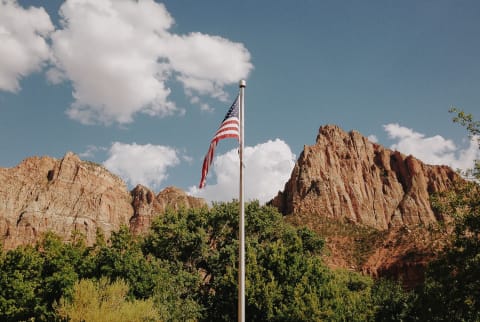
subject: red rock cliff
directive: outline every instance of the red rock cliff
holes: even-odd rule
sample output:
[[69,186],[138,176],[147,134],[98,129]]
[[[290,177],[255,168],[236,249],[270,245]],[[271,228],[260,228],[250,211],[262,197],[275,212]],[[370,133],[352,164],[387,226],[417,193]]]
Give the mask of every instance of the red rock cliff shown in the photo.
[[430,205],[429,194],[447,189],[458,176],[452,169],[446,166],[437,166],[427,165],[412,156],[406,156],[373,143],[356,131],[345,132],[336,126],[328,125],[320,128],[316,143],[311,146],[305,146],[283,191],[278,194],[271,203],[285,214],[303,214],[311,216],[322,216],[335,219],[345,219],[349,221],[382,230],[394,227],[433,223],[438,220]]
[[130,228],[134,233],[139,234],[146,233],[148,230],[154,218],[160,213],[164,213],[169,208],[176,210],[182,207],[189,208],[198,208],[206,206],[206,203],[203,199],[194,197],[188,195],[182,190],[175,187],[168,187],[163,190],[156,196],[154,194],[151,190],[141,185],[137,185],[131,193],[133,201],[134,212],[132,217],[130,220]]
[[181,206],[190,207],[206,205],[203,200],[188,196],[181,190],[174,188],[167,188],[156,196],[149,190],[143,187],[128,191],[125,183],[100,165],[90,162],[82,161],[74,154],[69,152],[60,160],[48,157],[31,157],[12,168],[0,168],[0,240],[5,250],[21,245],[33,243],[46,231],[52,231],[58,234],[65,240],[69,240],[73,231],[77,231],[85,235],[88,244],[92,244],[95,240],[97,228],[101,229],[107,237],[122,225],[130,225],[132,231],[140,233],[147,231],[154,216],[160,214],[168,207],[177,208]]

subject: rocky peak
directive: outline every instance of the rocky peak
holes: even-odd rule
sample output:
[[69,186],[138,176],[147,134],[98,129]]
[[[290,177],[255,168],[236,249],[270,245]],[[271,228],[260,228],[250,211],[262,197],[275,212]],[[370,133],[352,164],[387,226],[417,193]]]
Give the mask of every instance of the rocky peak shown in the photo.
[[178,210],[183,207],[186,208],[199,208],[207,205],[204,199],[193,197],[188,195],[181,189],[174,187],[168,187],[163,190],[155,197],[154,193],[150,190],[142,185],[138,185],[132,190],[131,194],[133,199],[132,204],[134,208],[134,213],[130,221],[130,228],[134,233],[139,234],[147,232],[154,218],[168,209]]
[[394,227],[434,223],[439,219],[432,210],[429,199],[430,194],[447,189],[459,177],[450,167],[427,165],[412,156],[406,156],[397,151],[393,151],[370,141],[356,131],[346,132],[333,124],[320,127],[315,145],[305,146],[284,189],[270,202],[285,214],[305,214],[349,221],[382,230]]
[[199,208],[203,207],[207,205],[204,199],[200,198],[193,197],[188,195],[182,190],[176,187],[170,186],[161,191],[157,196],[157,200],[162,204],[164,210],[169,207],[175,210],[177,210],[182,207],[189,208]]
[[97,229],[101,229],[107,238],[112,232],[119,229],[121,225],[128,225],[133,232],[140,233],[147,231],[154,216],[161,214],[166,208],[195,207],[206,205],[205,201],[187,195],[179,189],[171,187],[166,189],[156,196],[150,189],[139,185],[132,192],[128,191],[125,182],[99,164],[82,160],[72,152],[67,152],[62,159],[47,157],[33,157],[26,159],[14,168],[0,168],[0,241],[5,249],[10,249],[20,245],[34,243],[44,232],[53,231],[68,241],[75,230],[85,235],[88,245],[95,241]]
[[460,176],[447,166],[434,166],[425,164],[411,155],[407,156],[397,151],[393,151],[370,141],[356,131],[346,132],[334,125],[320,126],[315,145],[305,146],[284,189],[270,202],[286,215],[288,220],[298,225],[307,226],[325,236],[330,255],[325,257],[326,262],[333,267],[341,267],[365,272],[374,276],[385,276],[402,280],[404,285],[411,288],[421,283],[426,265],[434,258],[448,237],[436,228],[435,222],[445,219],[433,211],[430,202],[430,194],[447,190],[455,180],[461,180]]
[[60,160],[48,157],[34,157],[26,159],[16,167],[8,169],[0,169],[0,235],[3,240],[4,248],[8,249],[23,244],[28,244],[37,240],[41,234],[47,231],[54,231],[67,241],[70,237],[72,232],[76,230],[85,235],[88,243],[94,243],[97,228],[101,229],[107,236],[121,225],[127,223],[133,211],[129,194],[123,181],[110,173],[103,167],[94,163],[81,161],[75,154],[69,152]]

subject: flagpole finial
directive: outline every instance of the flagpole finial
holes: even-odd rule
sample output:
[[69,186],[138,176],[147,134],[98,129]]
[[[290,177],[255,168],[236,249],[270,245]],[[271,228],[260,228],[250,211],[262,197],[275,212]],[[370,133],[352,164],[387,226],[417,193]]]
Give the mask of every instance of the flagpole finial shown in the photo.
[[244,80],[240,80],[239,85],[240,88],[242,88],[246,87],[246,81]]

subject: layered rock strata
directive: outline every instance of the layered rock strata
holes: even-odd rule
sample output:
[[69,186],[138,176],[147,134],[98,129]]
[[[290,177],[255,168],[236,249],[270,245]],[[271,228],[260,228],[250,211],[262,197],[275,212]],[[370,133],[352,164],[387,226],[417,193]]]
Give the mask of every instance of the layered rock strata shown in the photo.
[[74,154],[69,152],[60,160],[48,157],[31,157],[12,168],[0,168],[0,239],[4,249],[9,249],[22,245],[34,243],[44,232],[52,231],[69,241],[74,230],[84,235],[88,244],[95,242],[97,229],[101,230],[107,237],[122,225],[130,226],[131,230],[138,233],[147,231],[153,218],[164,211],[168,207],[177,208],[182,206],[189,207],[206,205],[203,200],[188,196],[181,190],[174,188],[167,188],[156,196],[152,191],[140,186],[129,192],[125,182],[100,165],[86,161],[82,161]]
[[277,207],[283,214],[305,214],[345,220],[382,230],[392,227],[411,226],[420,224],[427,225],[435,222],[439,219],[432,209],[429,198],[432,193],[446,190],[459,177],[450,167],[427,165],[412,156],[407,156],[372,142],[356,131],[346,132],[336,126],[328,125],[320,128],[315,145],[305,146],[283,191],[272,200],[271,204]]

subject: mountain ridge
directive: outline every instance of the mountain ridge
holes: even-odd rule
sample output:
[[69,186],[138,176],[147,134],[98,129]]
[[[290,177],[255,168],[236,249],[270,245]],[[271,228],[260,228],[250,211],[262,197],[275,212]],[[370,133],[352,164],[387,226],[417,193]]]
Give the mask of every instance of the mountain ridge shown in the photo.
[[43,232],[52,231],[68,241],[75,230],[83,234],[88,244],[94,243],[99,228],[108,239],[112,231],[118,230],[122,225],[127,225],[135,234],[147,231],[154,217],[163,212],[168,208],[191,207],[201,207],[207,205],[203,199],[188,196],[180,189],[168,187],[156,195],[146,187],[138,186],[129,192],[123,180],[100,165],[89,161],[83,161],[72,152],[67,152],[62,159],[47,157],[30,157],[11,168],[0,168],[0,238],[4,249],[10,249],[22,245],[31,244],[38,240]]
[[334,219],[344,219],[374,228],[383,230],[404,225],[411,226],[419,224],[427,225],[438,222],[440,214],[435,214],[429,202],[429,196],[434,193],[447,190],[455,180],[461,180],[460,176],[448,166],[427,165],[411,155],[407,156],[372,142],[356,131],[345,132],[335,125],[321,126],[315,144],[310,146],[305,145],[284,188],[270,203],[286,215],[302,213],[319,216],[324,216]]
[[[356,270],[375,276],[391,276],[402,280],[410,287],[420,282],[427,263],[434,258],[448,237],[447,233],[438,229],[438,224],[448,220],[443,214],[435,212],[430,203],[429,195],[447,190],[460,176],[449,167],[427,165],[412,156],[407,156],[372,142],[356,131],[345,132],[333,124],[320,127],[315,144],[303,148],[285,188],[269,203],[285,215],[286,220],[298,226],[306,226],[320,233],[326,240],[325,260],[330,266]],[[44,232],[52,231],[66,241],[70,240],[74,231],[84,234],[87,244],[94,244],[98,228],[107,238],[124,224],[135,234],[145,234],[155,217],[170,209],[206,207],[205,200],[190,196],[178,188],[168,187],[156,194],[145,186],[139,185],[129,192],[124,181],[100,165],[82,159],[68,151],[62,159],[47,157],[30,157],[11,168],[0,168],[0,240],[5,250],[36,242]]]
[[309,146],[305,145],[285,186],[269,203],[283,213],[288,221],[296,225],[305,226],[321,234],[326,240],[327,254],[323,257],[329,266],[355,270],[374,276],[391,277],[402,281],[406,287],[412,288],[421,283],[426,266],[448,242],[449,231],[441,226],[448,227],[449,218],[444,214],[435,211],[430,202],[430,196],[448,190],[458,180],[462,181],[461,176],[447,166],[428,165],[410,155],[408,156],[370,141],[357,131],[346,132],[333,124],[320,127],[315,144]]

